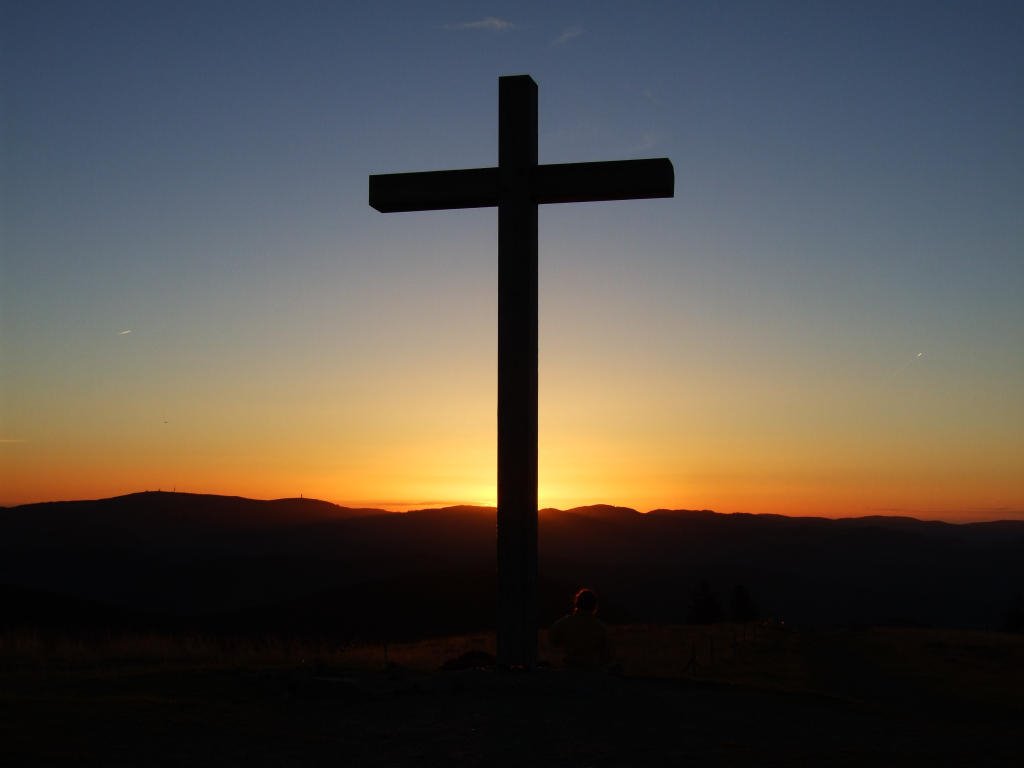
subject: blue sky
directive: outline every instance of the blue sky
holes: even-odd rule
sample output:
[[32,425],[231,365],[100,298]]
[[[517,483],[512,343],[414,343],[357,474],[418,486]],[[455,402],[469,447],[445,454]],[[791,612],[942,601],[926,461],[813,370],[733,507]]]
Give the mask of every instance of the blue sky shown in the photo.
[[[546,207],[541,214],[541,475],[551,501],[849,514],[893,509],[946,517],[1014,514],[1024,509],[1024,224],[1023,8],[1016,3],[199,3],[35,2],[4,5],[0,433],[0,503],[113,493],[160,485],[253,495],[316,495],[342,501],[487,501],[492,465],[497,216],[491,211],[380,215],[366,205],[367,174],[492,165],[496,159],[497,76],[527,72],[539,83],[542,163],[668,156],[676,167],[676,199]],[[423,458],[438,451],[464,458],[439,467]],[[634,474],[602,484],[626,463]]]

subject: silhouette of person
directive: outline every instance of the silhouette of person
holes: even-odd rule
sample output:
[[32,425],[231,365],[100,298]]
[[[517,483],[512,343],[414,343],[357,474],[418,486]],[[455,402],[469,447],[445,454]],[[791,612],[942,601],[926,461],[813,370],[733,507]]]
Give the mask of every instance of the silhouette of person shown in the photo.
[[573,612],[562,617],[551,626],[548,633],[549,642],[564,652],[564,663],[567,668],[578,669],[600,669],[609,666],[613,659],[606,625],[595,617],[598,603],[596,594],[588,588],[581,588],[575,594]]

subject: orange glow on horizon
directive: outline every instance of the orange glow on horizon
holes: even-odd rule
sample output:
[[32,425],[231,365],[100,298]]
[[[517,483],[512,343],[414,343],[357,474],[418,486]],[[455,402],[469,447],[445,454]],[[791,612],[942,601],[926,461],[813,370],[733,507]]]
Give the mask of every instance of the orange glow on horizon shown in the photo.
[[[781,395],[776,390],[757,408],[737,393],[727,396],[692,381],[694,405],[654,382],[646,394],[616,373],[586,384],[553,376],[540,420],[539,507],[624,506],[646,512],[660,507],[827,517],[897,515],[948,521],[1024,519],[1023,448],[1017,433],[1007,429],[998,401],[978,403],[973,421],[942,422],[936,415],[945,401],[899,401],[880,414],[861,404],[851,394],[844,411],[817,402],[804,389]],[[384,379],[370,399],[325,410],[323,403],[348,402],[333,392],[316,401],[289,401],[255,419],[253,403],[191,405],[184,396],[167,418],[135,418],[144,408],[128,399],[79,413],[40,406],[38,418],[0,443],[0,505],[107,497],[150,489],[273,498],[304,496],[354,506],[401,510],[466,504],[496,506],[492,378],[440,387]],[[824,411],[839,419],[824,430]],[[369,385],[360,381],[360,397],[370,398]]]
[[[993,493],[985,494],[982,482],[965,485],[962,479],[948,478],[943,484],[931,480],[919,487],[901,488],[894,484],[885,491],[875,487],[817,487],[793,482],[756,486],[736,476],[730,489],[714,491],[647,487],[647,493],[633,492],[624,471],[604,471],[601,477],[585,478],[578,471],[563,481],[556,478],[540,484],[538,508],[566,509],[597,504],[630,507],[644,513],[654,509],[710,509],[722,513],[775,514],[837,518],[876,515],[895,515],[960,522],[1024,518],[1024,505],[1007,505]],[[193,467],[183,483],[174,482],[161,472],[143,470],[131,474],[141,479],[134,483],[107,477],[87,460],[73,470],[46,479],[26,473],[5,480],[1,505],[8,506],[36,502],[103,498],[146,490],[181,491],[269,499],[302,496],[334,502],[343,506],[378,508],[396,512],[461,505],[496,507],[496,492],[493,482],[440,485],[420,476],[405,484],[395,482],[390,493],[352,483],[351,490],[339,492],[332,478],[326,477],[315,483],[297,475],[290,479],[268,473],[261,477],[239,468],[223,467],[220,472]]]

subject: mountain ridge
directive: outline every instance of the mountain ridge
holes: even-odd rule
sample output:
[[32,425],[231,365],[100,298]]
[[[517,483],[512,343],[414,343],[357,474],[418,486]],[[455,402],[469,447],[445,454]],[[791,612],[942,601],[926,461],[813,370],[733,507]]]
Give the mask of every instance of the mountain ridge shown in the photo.
[[[0,506],[0,513],[32,509],[86,509],[96,505],[121,504],[130,505],[134,502],[170,501],[177,504],[204,502],[225,506],[229,503],[245,505],[250,509],[270,509],[307,511],[306,517],[337,518],[377,515],[420,515],[432,513],[446,514],[496,512],[495,506],[464,504],[436,507],[427,507],[398,511],[372,507],[352,507],[310,497],[286,497],[274,499],[258,499],[236,495],[148,490],[95,499],[32,502],[18,505]],[[539,509],[539,514],[551,513],[572,514],[587,517],[611,519],[640,516],[673,516],[774,519],[820,521],[862,525],[874,523],[893,526],[911,524],[954,526],[1003,525],[1024,527],[1024,521],[1009,518],[983,521],[951,521],[922,518],[909,515],[872,515],[832,517],[821,515],[788,515],[775,513],[723,512],[707,509],[668,508],[660,507],[645,512],[626,506],[599,503],[568,508],[546,507]]]

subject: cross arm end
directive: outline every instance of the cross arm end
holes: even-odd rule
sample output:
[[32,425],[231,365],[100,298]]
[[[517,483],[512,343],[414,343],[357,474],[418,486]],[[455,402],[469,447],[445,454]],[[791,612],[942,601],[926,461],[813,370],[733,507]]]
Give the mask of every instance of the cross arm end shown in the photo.
[[674,196],[674,171],[671,161],[667,158],[541,165],[535,169],[534,186],[537,203],[585,202],[611,200],[664,198]]
[[369,205],[380,212],[417,211],[495,206],[498,202],[499,192],[497,167],[446,171],[369,175]]

